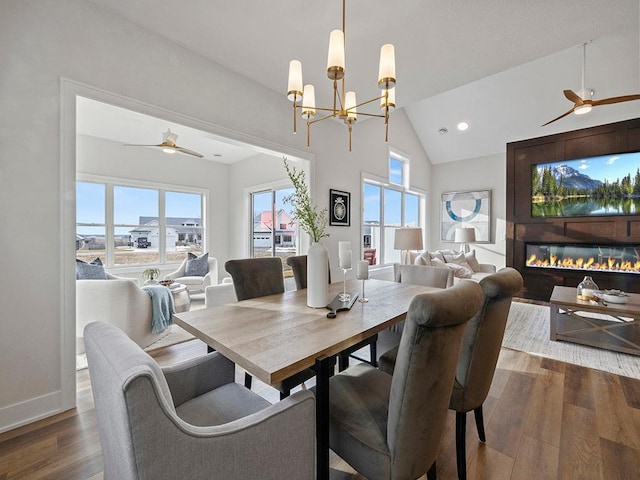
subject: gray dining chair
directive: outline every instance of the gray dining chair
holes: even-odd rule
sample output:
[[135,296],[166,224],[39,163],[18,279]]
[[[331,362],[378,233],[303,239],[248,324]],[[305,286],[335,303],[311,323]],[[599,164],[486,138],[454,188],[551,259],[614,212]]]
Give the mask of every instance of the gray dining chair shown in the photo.
[[[490,389],[503,339],[507,320],[513,296],[522,289],[523,279],[519,272],[512,268],[505,268],[482,279],[479,283],[483,293],[483,303],[476,315],[468,322],[463,340],[463,344],[456,371],[456,376],[449,404],[449,409],[456,411],[456,455],[458,475],[459,480],[466,480],[466,416],[468,412],[474,411],[478,435],[481,442],[486,442],[482,407]],[[397,350],[394,349],[382,355],[380,362],[380,369],[392,374],[396,362]]]
[[[231,275],[237,299],[239,301],[282,293],[285,291],[282,261],[280,257],[263,257],[259,258],[238,259],[228,260],[225,264],[226,271]],[[280,399],[285,398],[290,395],[291,389],[314,377],[316,373],[311,369],[305,369],[272,386],[280,391]],[[252,376],[245,371],[245,386],[250,389],[252,384]]]
[[[345,370],[349,364],[349,357],[352,357],[360,361],[364,361],[377,367],[377,343],[378,335],[376,334],[341,352],[338,356],[338,366],[340,371]],[[292,269],[297,290],[307,289],[307,255],[305,255],[287,257],[286,262]],[[359,350],[368,346],[370,355],[368,360],[354,355]],[[328,282],[331,283],[330,269]]]
[[100,322],[92,322],[84,328],[84,337],[103,459],[105,480],[165,480],[183,478],[198,480],[218,478],[227,480],[301,478],[311,480],[315,478],[315,397],[308,391],[297,392],[286,399],[273,405],[257,394],[235,383],[235,365],[216,351],[163,369],[122,331],[115,326]]
[[330,414],[330,448],[361,474],[371,480],[414,479],[427,473],[429,479],[435,479],[435,461],[446,419],[446,415],[466,323],[480,308],[482,301],[482,291],[477,283],[465,279],[452,288],[417,295],[410,304],[398,351],[396,367],[392,375],[364,363],[356,365],[332,377],[329,382]]

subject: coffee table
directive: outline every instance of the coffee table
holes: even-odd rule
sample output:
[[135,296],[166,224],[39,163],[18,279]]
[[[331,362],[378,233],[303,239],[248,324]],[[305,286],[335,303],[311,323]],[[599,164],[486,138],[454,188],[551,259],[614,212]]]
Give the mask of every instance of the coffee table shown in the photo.
[[572,287],[555,286],[550,299],[550,339],[554,341],[561,340],[640,356],[640,294],[629,294],[628,302],[623,304],[583,301],[576,298],[576,289]]
[[172,294],[174,302],[175,313],[188,312],[191,305],[191,300],[186,285],[173,283],[170,288],[169,288]]

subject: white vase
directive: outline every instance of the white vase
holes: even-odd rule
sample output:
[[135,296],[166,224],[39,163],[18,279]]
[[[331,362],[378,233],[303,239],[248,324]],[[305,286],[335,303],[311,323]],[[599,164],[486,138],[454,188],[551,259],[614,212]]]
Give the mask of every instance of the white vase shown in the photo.
[[314,308],[324,308],[328,303],[328,253],[326,249],[322,244],[314,242],[310,247],[307,254],[307,306]]

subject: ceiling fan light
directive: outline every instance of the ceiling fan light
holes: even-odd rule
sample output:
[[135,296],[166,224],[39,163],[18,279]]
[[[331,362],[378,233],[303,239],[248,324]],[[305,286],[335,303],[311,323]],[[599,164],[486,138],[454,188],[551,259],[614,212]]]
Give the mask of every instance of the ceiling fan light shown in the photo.
[[163,152],[169,154],[173,154],[177,151],[175,149],[167,147],[166,147],[162,149]]
[[592,106],[589,104],[586,104],[586,103],[576,107],[574,110],[574,114],[578,115],[582,115],[588,113],[592,110]]

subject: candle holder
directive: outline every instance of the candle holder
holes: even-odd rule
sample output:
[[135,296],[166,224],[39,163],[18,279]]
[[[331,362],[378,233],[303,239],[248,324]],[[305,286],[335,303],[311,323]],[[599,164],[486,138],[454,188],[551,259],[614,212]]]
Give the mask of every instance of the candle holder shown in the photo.
[[346,276],[348,269],[346,268],[342,268],[344,276],[343,285],[343,292],[339,294],[339,300],[343,302],[348,302],[352,299],[351,298],[350,294],[346,293]]
[[365,283],[366,279],[362,279],[362,294],[358,299],[358,301],[362,303],[366,303],[369,301],[368,298],[365,297]]
[[369,264],[367,260],[361,260],[357,262],[356,278],[362,281],[362,295],[358,299],[359,302],[364,303],[369,302],[365,295],[365,280],[369,279],[369,274],[368,270]]

